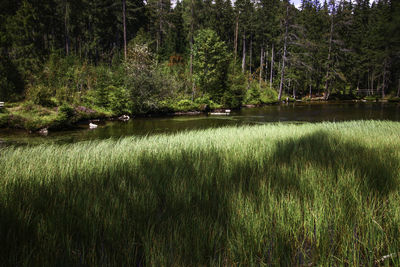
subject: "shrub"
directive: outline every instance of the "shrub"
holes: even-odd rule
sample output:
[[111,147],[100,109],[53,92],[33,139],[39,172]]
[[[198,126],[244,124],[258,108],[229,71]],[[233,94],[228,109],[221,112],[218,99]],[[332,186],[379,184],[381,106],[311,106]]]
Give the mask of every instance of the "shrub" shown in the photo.
[[33,102],[34,104],[51,107],[56,105],[51,98],[52,97],[52,93],[50,88],[39,84],[40,85],[33,86],[29,88],[27,94],[27,98]]
[[196,110],[197,108],[197,106],[192,101],[187,99],[183,99],[183,100],[178,101],[174,107],[175,110],[180,111],[185,111]]
[[24,83],[21,75],[17,69],[8,57],[0,55],[0,101],[6,101],[13,100],[17,99],[19,95],[21,95],[24,89]]
[[203,93],[208,93],[214,101],[220,102],[223,95],[228,86],[226,85],[229,63],[229,57],[225,43],[221,41],[216,32],[210,29],[203,30],[200,30],[195,38],[194,49],[194,59],[193,63],[194,77],[195,82]]
[[109,106],[112,111],[117,115],[121,115],[123,114],[130,113],[130,106],[132,105],[130,100],[129,99],[129,95],[126,89],[122,87],[119,87],[109,86],[108,90],[109,94]]
[[248,104],[260,104],[261,102],[261,94],[259,85],[255,82],[253,82],[250,84],[250,88],[247,90],[245,98],[245,103]]
[[51,128],[58,128],[69,127],[71,124],[75,114],[75,111],[73,107],[65,103],[59,107],[57,116],[51,126]]
[[379,99],[379,97],[375,96],[368,96],[364,97],[365,100],[370,101],[375,101]]
[[223,106],[219,104],[214,102],[215,101],[211,100],[209,95],[207,94],[204,95],[200,97],[195,99],[195,102],[198,106],[200,110],[208,109],[206,108],[201,108],[207,106],[209,110],[210,109],[217,109],[222,107]]
[[228,77],[228,87],[226,91],[225,89],[223,96],[221,100],[222,105],[235,108],[240,107],[243,101],[246,85],[246,78],[242,72],[233,64],[231,64],[230,71]]
[[60,116],[60,113],[63,117],[64,116],[69,119],[70,118],[72,118],[74,116],[75,112],[73,107],[67,104],[64,104],[60,106],[58,110]]
[[161,107],[161,101],[167,99],[171,94],[173,86],[173,80],[157,65],[153,55],[148,49],[147,45],[139,45],[138,44],[129,47],[127,60],[125,61],[126,79],[127,89],[131,103],[131,108],[133,112],[144,113],[156,111]]
[[4,113],[0,113],[0,128],[4,128],[8,126],[9,114]]
[[30,120],[25,120],[24,123],[24,128],[30,131],[36,131],[42,128],[47,127],[49,126],[50,122],[51,121],[46,118],[36,117],[34,119]]
[[400,102],[400,97],[395,97],[397,96],[388,98],[388,101],[391,102]]

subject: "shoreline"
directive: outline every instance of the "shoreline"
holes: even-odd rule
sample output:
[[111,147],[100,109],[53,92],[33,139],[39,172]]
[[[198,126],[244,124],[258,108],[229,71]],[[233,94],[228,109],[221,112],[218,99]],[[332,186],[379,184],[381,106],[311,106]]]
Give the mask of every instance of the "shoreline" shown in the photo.
[[[26,131],[30,134],[34,133],[39,134],[46,135],[49,130],[54,132],[78,129],[80,124],[82,125],[99,122],[114,121],[124,121],[121,117],[104,113],[84,107],[78,106],[73,108],[73,113],[71,117],[64,121],[58,121],[56,116],[50,121],[35,128],[26,127],[32,122],[20,116],[9,111],[4,112],[0,112],[0,130],[17,130]],[[260,108],[261,107],[294,103],[308,104],[315,103],[327,103],[331,102],[342,103],[350,102],[361,103],[400,103],[399,99],[394,100],[390,99],[378,99],[372,100],[360,99],[338,100],[323,100],[319,98],[302,100],[298,99],[287,99],[280,102],[276,101],[267,103],[255,104],[245,104],[238,108],[219,108],[213,109],[166,112],[154,112],[143,114],[127,114],[131,119],[138,118],[161,118],[185,116],[216,115],[230,114],[224,112],[228,109],[234,111],[242,109]],[[59,115],[59,108],[57,106],[55,115]],[[33,120],[42,118],[39,114]],[[6,116],[1,117],[2,113]],[[7,119],[7,123],[3,121]]]

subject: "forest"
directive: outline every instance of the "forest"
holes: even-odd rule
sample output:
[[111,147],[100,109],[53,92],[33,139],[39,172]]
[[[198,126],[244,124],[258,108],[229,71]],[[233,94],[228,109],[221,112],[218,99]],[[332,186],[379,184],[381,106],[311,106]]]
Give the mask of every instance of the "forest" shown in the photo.
[[167,0],[150,1],[76,0],[28,0],[16,1],[2,0],[0,8],[1,80],[0,99],[7,102],[25,99],[43,106],[60,105],[64,103],[84,106],[116,113],[143,113],[171,108],[180,109],[191,108],[195,104],[207,104],[211,106],[238,107],[243,104],[254,104],[280,99],[283,95],[298,98],[318,95],[328,99],[335,95],[351,95],[360,92],[381,97],[399,95],[400,4],[396,1],[383,0],[375,1],[370,4],[368,0],[346,1],[333,1],[303,0],[299,9],[287,1],[271,0],[205,1],[201,0],[179,1],[174,4]]
[[[335,1],[303,0],[299,9],[286,0],[238,0],[233,3],[228,0],[186,0],[173,3],[168,0],[93,0],[2,0],[0,4],[0,57],[0,101],[7,102],[16,126],[35,129],[55,120],[64,125],[69,114],[82,112],[82,116],[74,120],[95,116],[114,116],[124,114],[140,114],[239,107],[246,104],[256,105],[285,100],[318,98],[322,100],[355,98],[361,96],[373,99],[399,97],[400,89],[400,5],[398,1],[378,0]],[[41,121],[27,122],[27,113],[42,114]],[[62,119],[53,112],[55,106],[64,111]],[[3,113],[0,124],[11,124]]]
[[400,266],[400,0],[325,0],[302,0],[300,5],[284,0],[185,0],[174,2],[165,0],[0,0],[0,265],[9,266]]

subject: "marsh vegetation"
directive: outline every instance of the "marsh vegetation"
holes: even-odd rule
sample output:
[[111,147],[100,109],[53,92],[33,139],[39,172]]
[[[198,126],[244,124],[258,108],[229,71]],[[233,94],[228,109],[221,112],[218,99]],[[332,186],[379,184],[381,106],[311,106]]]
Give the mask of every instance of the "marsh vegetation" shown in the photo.
[[129,137],[113,140],[90,141],[63,145],[45,145],[1,148],[0,153],[0,237],[2,241],[0,261],[10,265],[50,265],[54,266],[89,265],[177,265],[304,265],[354,265],[372,266],[381,264],[398,265],[400,246],[400,193],[400,123],[377,121],[348,122],[293,125],[275,124],[211,129],[143,137]]

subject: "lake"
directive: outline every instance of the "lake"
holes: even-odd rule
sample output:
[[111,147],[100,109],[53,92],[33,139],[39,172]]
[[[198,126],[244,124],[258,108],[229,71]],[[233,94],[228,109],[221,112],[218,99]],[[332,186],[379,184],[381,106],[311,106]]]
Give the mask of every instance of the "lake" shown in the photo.
[[236,111],[232,111],[230,116],[197,115],[193,116],[153,117],[149,118],[137,117],[126,122],[116,121],[112,121],[94,122],[100,126],[92,130],[89,129],[88,124],[79,125],[77,129],[65,131],[53,132],[49,132],[48,136],[40,136],[38,133],[30,134],[22,130],[16,130],[0,129],[0,142],[4,145],[17,144],[15,145],[50,143],[68,143],[89,140],[114,138],[118,138],[126,136],[143,136],[157,134],[167,134],[191,130],[220,127],[238,125],[247,125],[282,122],[283,123],[303,123],[327,121],[370,120],[387,120],[400,121],[400,104],[396,103],[380,103],[346,102],[335,103],[329,102],[313,102],[309,103],[301,102],[292,103],[277,105],[272,105],[254,108],[246,108]]

